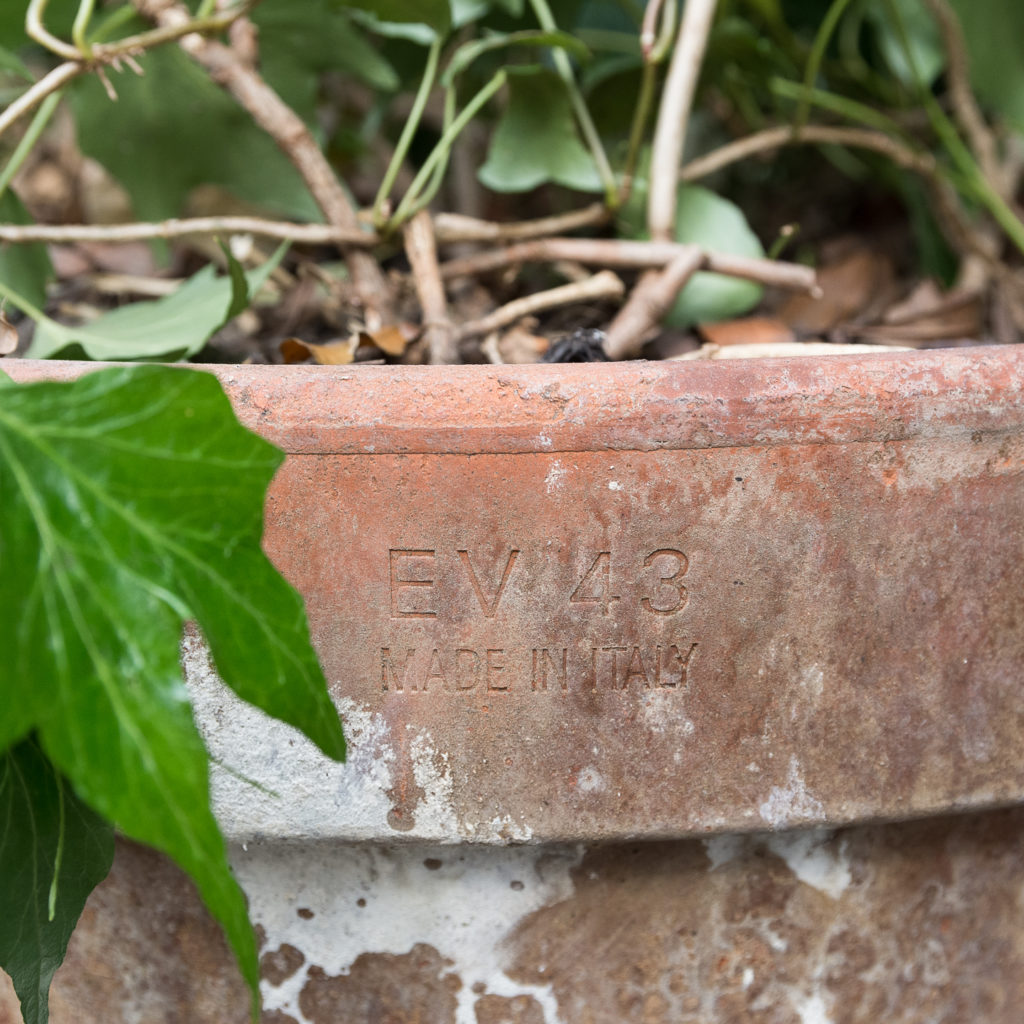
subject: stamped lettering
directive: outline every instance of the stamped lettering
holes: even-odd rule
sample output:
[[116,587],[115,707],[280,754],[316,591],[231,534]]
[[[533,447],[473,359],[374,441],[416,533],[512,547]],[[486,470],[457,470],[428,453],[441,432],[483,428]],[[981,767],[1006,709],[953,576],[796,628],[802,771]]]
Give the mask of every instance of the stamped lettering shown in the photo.
[[[690,559],[681,548],[665,544],[623,556],[611,548],[580,550],[570,561],[541,556],[510,544],[498,555],[455,545],[446,550],[440,547],[395,547],[388,550],[390,617],[401,638],[383,638],[379,646],[381,691],[407,695],[474,695],[496,698],[512,694],[551,695],[575,692],[634,694],[685,690],[700,645],[687,633]],[[571,637],[538,637],[533,642],[501,631],[520,600],[551,602],[551,623],[578,622],[578,633]],[[451,615],[452,645],[445,645],[446,614]]]

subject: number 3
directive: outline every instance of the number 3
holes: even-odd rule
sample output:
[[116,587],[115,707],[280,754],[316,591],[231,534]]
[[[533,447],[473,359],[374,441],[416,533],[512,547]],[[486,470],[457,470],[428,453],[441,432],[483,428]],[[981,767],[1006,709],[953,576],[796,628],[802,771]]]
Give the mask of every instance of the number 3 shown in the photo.
[[658,559],[673,559],[674,569],[666,575],[662,569],[654,598],[658,598],[660,591],[662,596],[657,604],[653,598],[645,597],[641,598],[641,605],[647,611],[659,614],[669,614],[679,611],[686,605],[688,598],[687,589],[680,581],[688,570],[688,558],[681,552],[674,549],[659,549],[648,555],[644,562],[644,567],[649,567]]

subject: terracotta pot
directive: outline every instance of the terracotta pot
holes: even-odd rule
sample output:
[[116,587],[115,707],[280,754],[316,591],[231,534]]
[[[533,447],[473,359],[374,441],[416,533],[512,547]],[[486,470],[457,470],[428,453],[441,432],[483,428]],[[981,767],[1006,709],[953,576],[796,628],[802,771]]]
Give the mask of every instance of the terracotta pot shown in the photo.
[[[290,454],[268,495],[265,549],[305,596],[315,641],[352,744],[349,764],[332,767],[294,734],[231,700],[213,676],[198,638],[186,637],[184,658],[206,739],[222,762],[280,794],[275,798],[223,771],[214,777],[215,804],[276,960],[268,961],[270,1006],[310,1019],[383,1020],[358,1010],[407,973],[433,1020],[719,1020],[776,1006],[764,1020],[930,1020],[953,1005],[951,995],[905,1007],[887,1001],[918,941],[942,944],[944,977],[1021,989],[1020,962],[966,949],[981,938],[965,924],[942,925],[993,862],[992,893],[1012,884],[1009,852],[1024,822],[1018,813],[841,833],[788,833],[794,826],[826,828],[1009,805],[1024,793],[1024,349],[1008,347],[718,363],[426,368],[215,367],[242,420]],[[7,362],[3,368],[20,380],[80,374],[82,364]],[[930,884],[949,894],[949,913],[903,921]],[[528,844],[527,848],[426,850],[407,843]],[[1018,950],[1018,926],[979,932]],[[442,916],[469,901],[467,933]],[[975,1019],[1014,1020],[1015,999]],[[676,841],[640,847],[588,845],[641,838]],[[714,967],[702,947],[728,951],[727,963]],[[607,947],[617,926],[632,951]],[[409,905],[407,927],[382,923]]]

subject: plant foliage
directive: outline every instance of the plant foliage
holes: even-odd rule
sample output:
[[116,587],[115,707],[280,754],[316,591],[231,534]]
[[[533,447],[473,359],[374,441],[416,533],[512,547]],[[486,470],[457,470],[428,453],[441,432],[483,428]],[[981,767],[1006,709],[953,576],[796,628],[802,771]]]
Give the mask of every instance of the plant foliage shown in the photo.
[[[17,612],[0,668],[0,750],[16,747],[4,777],[4,806],[14,809],[1,824],[4,859],[25,853],[24,818],[33,812],[24,794],[41,793],[40,803],[52,808],[53,796],[43,785],[47,772],[59,772],[83,803],[131,836],[167,852],[194,877],[208,906],[222,923],[254,993],[257,984],[256,953],[243,895],[229,871],[222,838],[209,808],[207,753],[196,729],[178,661],[182,622],[194,618],[203,629],[221,677],[240,697],[304,731],[329,757],[343,758],[345,741],[309,636],[301,598],[278,574],[260,548],[264,492],[283,455],[238,423],[217,380],[206,373],[162,367],[105,369],[70,383],[40,383],[0,387],[0,493],[5,503],[0,545],[0,601]],[[0,951],[15,947],[25,920],[38,920],[39,887],[54,856],[52,828],[39,828],[31,851],[37,885],[9,892],[27,901],[22,912],[0,915]],[[28,958],[5,960],[23,1000],[38,992],[45,970]],[[65,829],[63,859],[77,865],[96,838],[90,828]],[[80,904],[80,887],[67,887],[63,922]],[[19,783],[18,765],[28,760],[31,782]],[[45,1003],[39,1003],[29,1024],[45,1019]],[[39,738],[27,754],[22,750],[31,732]],[[38,765],[43,753],[53,766]]]

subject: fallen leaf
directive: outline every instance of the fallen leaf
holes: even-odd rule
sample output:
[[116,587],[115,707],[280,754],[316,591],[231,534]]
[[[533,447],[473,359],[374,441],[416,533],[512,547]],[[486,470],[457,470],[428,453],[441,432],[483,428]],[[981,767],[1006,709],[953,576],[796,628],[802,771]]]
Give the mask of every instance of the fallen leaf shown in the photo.
[[396,357],[403,355],[408,345],[419,333],[417,329],[409,324],[392,324],[373,331],[364,331],[359,333],[359,343],[375,347],[388,355]]
[[891,259],[886,255],[864,247],[858,247],[833,263],[823,266],[818,272],[818,284],[821,290],[821,298],[815,298],[808,295],[793,295],[783,302],[776,315],[794,331],[803,334],[823,334],[852,320],[864,322],[866,312],[892,290],[895,272]]
[[721,346],[783,343],[797,341],[795,334],[787,324],[778,318],[764,317],[750,317],[697,325],[697,331],[705,341]]
[[301,363],[312,357],[317,364],[326,365],[344,365],[352,363],[358,343],[357,335],[347,339],[341,339],[323,344],[316,344],[305,342],[297,338],[288,338],[280,344],[280,351],[287,364]]

